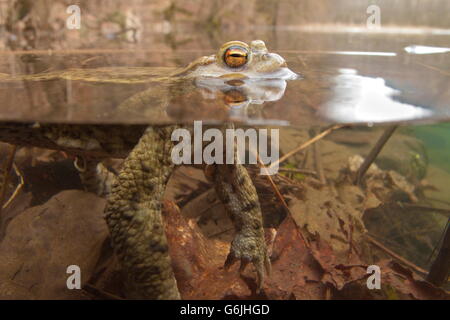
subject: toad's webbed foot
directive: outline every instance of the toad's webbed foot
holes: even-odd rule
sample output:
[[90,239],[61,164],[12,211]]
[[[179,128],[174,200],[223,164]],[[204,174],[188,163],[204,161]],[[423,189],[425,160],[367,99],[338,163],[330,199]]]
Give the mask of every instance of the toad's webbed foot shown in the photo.
[[227,269],[239,259],[241,262],[240,271],[242,272],[250,262],[255,266],[257,274],[257,293],[261,290],[265,278],[266,272],[269,276],[271,269],[271,265],[266,246],[260,205],[256,190],[250,178],[246,169],[240,164],[234,165],[217,165],[213,174],[216,190],[219,197],[231,218],[234,226],[237,232],[232,242],[230,252],[226,260],[225,265]]
[[225,268],[228,270],[236,261],[240,260],[241,263],[239,271],[243,272],[246,266],[251,262],[255,267],[257,274],[257,292],[261,291],[265,278],[265,274],[270,275],[271,267],[271,263],[267,251],[265,243],[264,236],[254,235],[249,235],[244,232],[236,234],[232,242],[230,251],[225,262]]

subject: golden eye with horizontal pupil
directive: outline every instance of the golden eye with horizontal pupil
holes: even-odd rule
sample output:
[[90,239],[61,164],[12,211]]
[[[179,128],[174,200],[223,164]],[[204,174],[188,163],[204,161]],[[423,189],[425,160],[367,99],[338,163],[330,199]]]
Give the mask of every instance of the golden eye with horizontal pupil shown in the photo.
[[226,65],[231,68],[238,68],[244,66],[248,61],[248,50],[242,47],[238,46],[231,46],[226,50],[224,54],[223,59]]

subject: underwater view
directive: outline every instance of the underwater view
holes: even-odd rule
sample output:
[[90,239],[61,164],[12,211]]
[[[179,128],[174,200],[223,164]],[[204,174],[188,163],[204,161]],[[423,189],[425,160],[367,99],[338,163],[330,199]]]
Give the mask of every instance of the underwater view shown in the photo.
[[[450,260],[450,60],[450,2],[443,0],[414,1],[402,0],[251,0],[247,1],[219,0],[94,0],[2,0],[0,10],[0,300],[448,300]],[[206,315],[208,311],[188,304],[175,310],[180,315]],[[252,309],[253,315],[266,310]]]

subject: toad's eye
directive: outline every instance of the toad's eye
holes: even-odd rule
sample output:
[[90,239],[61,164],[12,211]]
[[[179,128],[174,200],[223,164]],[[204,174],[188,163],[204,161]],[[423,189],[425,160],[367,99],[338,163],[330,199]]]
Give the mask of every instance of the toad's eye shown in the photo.
[[238,46],[232,46],[226,50],[223,57],[225,63],[228,67],[233,68],[238,68],[244,66],[248,61],[248,52],[245,48]]

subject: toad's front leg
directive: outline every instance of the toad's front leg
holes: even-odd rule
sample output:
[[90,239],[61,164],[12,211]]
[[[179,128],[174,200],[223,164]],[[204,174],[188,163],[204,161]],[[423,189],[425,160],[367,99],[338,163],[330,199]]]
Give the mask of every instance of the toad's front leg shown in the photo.
[[257,273],[257,293],[262,287],[266,272],[269,276],[271,269],[271,265],[265,241],[261,209],[257,193],[252,181],[245,167],[240,164],[223,164],[221,165],[216,165],[212,173],[216,191],[232,221],[236,231],[236,234],[232,242],[230,252],[225,263],[225,267],[228,268],[235,262],[239,260],[241,261],[240,271],[243,271],[246,265],[251,262],[255,266]]
[[112,188],[105,211],[105,216],[110,232],[113,246],[118,257],[123,270],[127,276],[128,293],[131,298],[146,299],[176,299],[180,298],[172,268],[161,213],[162,199],[166,184],[174,167],[170,157],[172,143],[171,136],[174,126],[166,126],[164,127],[149,127],[133,150],[124,162],[121,170]]

